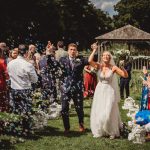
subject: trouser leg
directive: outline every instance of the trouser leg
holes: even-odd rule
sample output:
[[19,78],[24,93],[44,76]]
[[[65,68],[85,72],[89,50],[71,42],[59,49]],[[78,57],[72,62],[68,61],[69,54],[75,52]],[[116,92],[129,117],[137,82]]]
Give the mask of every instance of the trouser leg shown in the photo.
[[62,117],[65,130],[69,130],[70,129],[69,116],[69,106],[70,96],[68,94],[64,93],[62,93],[61,98],[62,105],[62,109],[61,113]]
[[74,93],[73,97],[72,98],[74,102],[75,108],[78,116],[79,122],[79,124],[83,124],[84,122],[84,117],[83,104],[83,93]]
[[124,89],[125,85],[124,80],[120,80],[120,94],[121,98],[124,98]]

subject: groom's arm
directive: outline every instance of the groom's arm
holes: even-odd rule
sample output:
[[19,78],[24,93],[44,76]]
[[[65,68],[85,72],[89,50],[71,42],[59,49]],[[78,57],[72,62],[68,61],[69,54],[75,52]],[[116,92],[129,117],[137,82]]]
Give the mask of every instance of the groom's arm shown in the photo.
[[66,71],[65,64],[65,60],[63,56],[62,58],[60,58],[59,62],[59,66],[61,70],[61,77],[60,78],[63,83],[65,76],[67,76]]
[[79,59],[82,61],[82,65],[84,66],[89,65],[88,58],[86,57],[82,57],[84,56],[80,55],[76,58]]

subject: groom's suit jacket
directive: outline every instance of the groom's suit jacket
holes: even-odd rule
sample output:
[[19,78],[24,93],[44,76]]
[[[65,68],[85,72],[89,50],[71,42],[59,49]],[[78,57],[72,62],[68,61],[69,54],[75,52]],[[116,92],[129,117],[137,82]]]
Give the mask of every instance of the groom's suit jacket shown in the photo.
[[62,92],[67,93],[71,90],[74,91],[79,92],[83,92],[83,70],[85,65],[88,65],[88,59],[86,58],[81,57],[77,57],[74,61],[74,66],[72,70],[71,65],[69,57],[68,56],[66,57],[62,57],[59,62],[60,62],[61,67],[62,71],[62,78],[61,82],[62,80],[61,88]]

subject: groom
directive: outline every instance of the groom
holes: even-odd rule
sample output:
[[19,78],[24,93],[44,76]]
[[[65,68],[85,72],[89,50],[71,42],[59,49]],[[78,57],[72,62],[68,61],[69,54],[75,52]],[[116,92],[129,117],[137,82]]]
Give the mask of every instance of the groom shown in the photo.
[[84,66],[88,64],[88,60],[86,59],[77,57],[78,53],[77,49],[77,45],[73,43],[72,43],[68,45],[68,55],[67,57],[63,57],[59,60],[62,70],[62,74],[63,74],[61,82],[62,82],[61,87],[61,94],[62,106],[62,110],[61,112],[64,126],[65,130],[65,133],[68,133],[70,129],[69,116],[69,103],[71,99],[73,100],[78,117],[79,121],[79,130],[80,132],[84,132],[85,129],[84,128],[83,120],[84,116],[83,107],[83,72]]

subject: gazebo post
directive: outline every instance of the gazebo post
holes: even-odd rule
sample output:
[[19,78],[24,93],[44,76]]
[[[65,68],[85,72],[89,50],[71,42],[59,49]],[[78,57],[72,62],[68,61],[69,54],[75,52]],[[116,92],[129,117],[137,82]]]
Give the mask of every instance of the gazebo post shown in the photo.
[[128,47],[129,52],[131,48],[131,44],[129,43],[127,43]]

